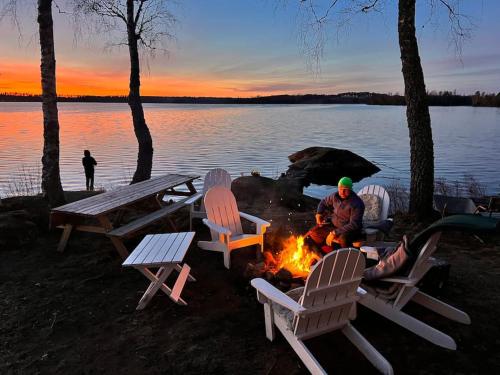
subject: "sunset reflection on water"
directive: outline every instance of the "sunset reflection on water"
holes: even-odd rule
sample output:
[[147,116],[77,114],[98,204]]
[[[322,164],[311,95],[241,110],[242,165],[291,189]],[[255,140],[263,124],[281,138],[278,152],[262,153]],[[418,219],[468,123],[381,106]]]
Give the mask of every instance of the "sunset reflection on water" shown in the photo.
[[[324,105],[203,105],[181,104],[145,104],[145,115],[153,137],[154,150],[153,176],[175,172],[204,175],[208,169],[216,167],[226,168],[234,178],[257,168],[264,176],[277,177],[288,168],[287,155],[309,146],[326,146],[349,149],[378,164],[383,171],[357,185],[362,186],[369,183],[389,184],[396,178],[404,185],[408,184],[409,146],[404,107],[386,106]],[[98,162],[96,170],[96,186],[108,189],[129,182],[135,170],[137,154],[137,144],[127,104],[90,103],[59,103],[61,157],[60,161],[62,182],[65,189],[79,190],[84,188],[85,181],[81,161],[84,149],[89,149]],[[494,109],[462,107],[455,108],[431,107],[436,161],[436,176],[460,180],[465,172],[474,175],[493,193],[500,191],[496,160],[500,113]],[[43,123],[40,103],[0,103],[0,193],[21,168],[39,169],[43,144]],[[323,195],[333,188],[312,186],[308,191],[314,195]],[[481,154],[467,152],[475,145],[481,145]],[[476,129],[466,125],[476,123]]]

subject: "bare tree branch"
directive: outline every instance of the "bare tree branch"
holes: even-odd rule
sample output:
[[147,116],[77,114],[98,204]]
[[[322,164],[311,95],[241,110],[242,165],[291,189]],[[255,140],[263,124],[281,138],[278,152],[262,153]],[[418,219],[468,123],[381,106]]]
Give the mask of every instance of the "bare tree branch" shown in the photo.
[[460,10],[460,0],[438,0],[439,3],[444,6],[448,13],[448,17],[450,28],[450,37],[455,47],[455,51],[458,56],[461,57],[463,45],[464,41],[470,38],[472,30],[475,27],[470,17],[461,13]]
[[[176,23],[176,19],[168,9],[167,5],[171,1],[163,0],[133,0],[138,5],[134,10],[133,25],[135,32],[135,37],[139,43],[141,50],[153,56],[157,50],[167,53],[166,42],[173,39],[173,35],[170,31]],[[75,13],[79,14],[81,18],[90,18],[94,17],[94,33],[101,34],[101,29],[105,30],[108,37],[112,39],[124,34],[121,31],[127,28],[126,0],[73,0],[75,7]],[[116,41],[108,44],[108,46],[119,46],[124,45],[122,41],[116,43]]]
[[10,18],[10,20],[16,29],[21,39],[22,37],[22,31],[21,26],[19,21],[18,12],[19,1],[15,0],[5,0],[4,4],[0,6],[0,23],[6,18]]

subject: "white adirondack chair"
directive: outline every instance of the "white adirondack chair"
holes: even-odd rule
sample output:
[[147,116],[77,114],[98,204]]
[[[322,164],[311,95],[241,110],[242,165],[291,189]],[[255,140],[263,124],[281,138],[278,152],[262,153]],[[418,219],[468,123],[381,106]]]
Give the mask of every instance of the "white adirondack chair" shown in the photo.
[[292,290],[285,294],[263,279],[258,278],[251,281],[251,285],[257,289],[257,298],[264,306],[266,337],[273,342],[275,335],[274,326],[275,324],[312,374],[327,374],[304,344],[303,340],[321,335],[334,330],[341,330],[346,336],[367,358],[378,370],[385,374],[393,374],[392,366],[350,323],[356,316],[356,302],[359,298],[357,292],[365,265],[365,259],[357,249],[341,249],[327,255],[314,266],[306,281],[305,287]]
[[[236,200],[231,190],[223,186],[216,186],[209,189],[205,195],[204,202],[207,215],[207,219],[203,219],[204,224],[208,226],[211,231],[212,241],[198,241],[198,247],[207,250],[222,252],[224,256],[224,264],[226,268],[230,269],[230,252],[235,249],[254,245],[259,245],[258,252],[263,253],[263,248],[264,234],[270,223],[261,219],[239,211],[237,205]],[[243,233],[240,217],[250,221],[256,225],[256,231],[252,234],[247,234]]]
[[[390,204],[390,199],[389,195],[385,189],[381,186],[377,185],[368,185],[361,189],[357,194],[361,197],[363,195],[372,195],[378,198],[380,207],[379,214],[379,218],[370,218],[375,221],[387,220],[388,216]],[[363,228],[368,238],[376,236],[380,231],[374,228]],[[370,210],[370,207],[365,207],[365,219]],[[364,226],[367,224],[364,219]]]
[[230,189],[231,187],[231,177],[229,173],[225,170],[220,168],[216,168],[208,171],[204,179],[204,183],[202,193],[195,194],[192,197],[185,201],[185,204],[190,206],[190,231],[192,231],[192,223],[194,218],[202,218],[202,219],[207,217],[203,200],[202,199],[198,207],[196,207],[196,203],[202,198],[211,187],[218,186],[224,186]]
[[422,248],[408,276],[399,276],[384,278],[379,281],[394,283],[387,289],[374,288],[368,285],[362,284],[362,288],[366,291],[359,302],[363,305],[387,318],[427,340],[439,346],[454,350],[456,349],[456,343],[451,337],[401,311],[404,306],[411,300],[447,318],[465,324],[470,324],[470,317],[465,313],[419,290],[417,284],[433,265],[434,260],[431,256],[436,249],[441,232],[436,232],[430,237]]

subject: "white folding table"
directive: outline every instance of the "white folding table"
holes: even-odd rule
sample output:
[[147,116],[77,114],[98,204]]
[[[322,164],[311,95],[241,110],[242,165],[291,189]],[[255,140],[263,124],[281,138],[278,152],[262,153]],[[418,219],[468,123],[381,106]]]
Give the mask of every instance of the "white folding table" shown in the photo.
[[[146,276],[151,282],[149,286],[139,302],[136,310],[143,310],[155,294],[160,289],[176,303],[180,305],[188,305],[180,296],[186,281],[197,281],[190,274],[190,268],[187,264],[181,265],[185,255],[195,234],[194,232],[182,232],[180,233],[170,233],[146,235],[144,238],[127,258],[122,265],[126,267],[133,267]],[[171,290],[164,282],[173,270],[180,272]],[[153,273],[149,268],[158,268],[157,272]]]

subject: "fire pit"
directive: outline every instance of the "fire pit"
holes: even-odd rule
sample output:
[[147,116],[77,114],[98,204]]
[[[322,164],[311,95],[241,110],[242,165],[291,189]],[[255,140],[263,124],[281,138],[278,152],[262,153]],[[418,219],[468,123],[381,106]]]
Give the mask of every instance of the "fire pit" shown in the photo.
[[303,285],[304,281],[308,276],[312,266],[322,257],[310,249],[304,244],[304,237],[292,235],[283,241],[281,245],[281,249],[273,250],[266,250],[264,253],[264,261],[256,264],[247,264],[246,276],[251,277],[262,277],[280,287],[280,289],[288,289],[294,284]]

